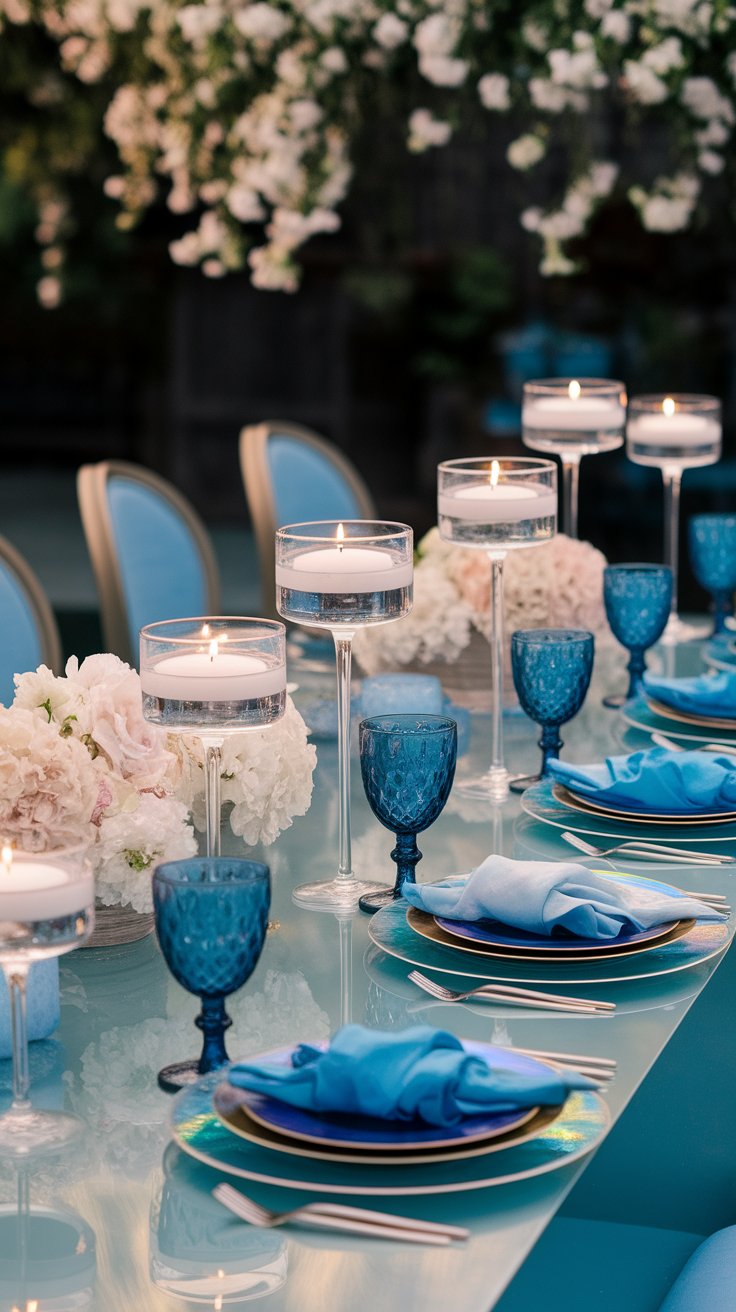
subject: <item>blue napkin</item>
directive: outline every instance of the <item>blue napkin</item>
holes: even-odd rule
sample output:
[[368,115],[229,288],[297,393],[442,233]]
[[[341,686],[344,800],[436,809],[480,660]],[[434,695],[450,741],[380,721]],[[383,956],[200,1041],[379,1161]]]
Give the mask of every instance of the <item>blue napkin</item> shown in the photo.
[[724,671],[716,674],[685,678],[657,678],[646,673],[643,678],[643,685],[647,694],[668,707],[688,713],[736,720],[736,674]]
[[291,1067],[248,1061],[232,1066],[227,1074],[231,1085],[256,1091],[309,1111],[354,1114],[404,1122],[419,1119],[433,1126],[457,1125],[463,1117],[543,1105],[561,1105],[571,1090],[593,1088],[589,1080],[570,1071],[556,1072],[540,1064],[538,1072],[524,1074],[509,1068],[508,1055],[500,1049],[497,1069],[478,1056],[465,1052],[459,1039],[449,1033],[423,1025],[398,1032],[381,1032],[354,1023],[337,1031],[326,1052],[303,1043],[294,1051]]
[[580,864],[533,861],[516,861],[492,854],[465,880],[445,881],[429,885],[404,885],[403,894],[408,902],[432,915],[463,921],[493,920],[539,935],[551,935],[558,929],[586,939],[612,940],[623,930],[642,930],[667,922],[693,918],[718,922],[726,917],[694,899],[676,893],[666,894],[643,885],[626,883],[596,874]]
[[600,803],[633,810],[677,813],[736,810],[736,762],[731,755],[692,751],[672,752],[665,748],[655,748],[623,756],[609,757],[601,764],[581,765],[555,760],[548,762],[548,770],[553,778],[579,794]]

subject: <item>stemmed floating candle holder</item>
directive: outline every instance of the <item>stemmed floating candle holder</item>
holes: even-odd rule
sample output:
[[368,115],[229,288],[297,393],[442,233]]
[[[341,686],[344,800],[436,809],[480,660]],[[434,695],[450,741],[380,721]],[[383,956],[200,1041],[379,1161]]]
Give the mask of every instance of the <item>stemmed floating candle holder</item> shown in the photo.
[[626,390],[622,381],[602,379],[561,379],[533,380],[524,385],[522,415],[522,436],[524,444],[531,449],[560,456],[562,470],[563,530],[571,539],[578,537],[578,489],[580,460],[585,455],[598,454],[618,449],[623,443],[626,418]]
[[665,496],[665,534],[664,551],[665,563],[671,568],[673,583],[670,616],[661,641],[671,643],[702,637],[707,630],[683,623],[678,614],[678,576],[680,497],[682,476],[685,469],[713,464],[720,459],[722,442],[721,407],[719,400],[713,396],[673,393],[667,396],[647,395],[631,398],[627,431],[627,455],[632,462],[661,469]]
[[299,624],[331,630],[335,644],[337,675],[339,783],[339,865],[336,879],[302,885],[293,894],[299,904],[335,912],[355,910],[361,896],[381,890],[382,886],[357,879],[352,868],[350,802],[350,683],[353,636],[359,627],[386,623],[410,613],[413,595],[413,530],[404,524],[382,521],[324,521],[286,526],[276,532],[276,607],[282,616]]
[[557,517],[557,469],[552,461],[524,457],[498,460],[484,457],[443,462],[438,468],[438,520],[440,536],[454,545],[485,550],[489,556],[491,575],[490,613],[491,623],[492,741],[490,767],[482,777],[456,782],[455,786],[467,796],[500,803],[508,796],[509,776],[503,760],[503,643],[504,639],[503,562],[508,551],[542,544],[555,536]]
[[285,626],[277,621],[254,618],[222,617],[198,617],[155,622],[140,630],[140,666],[144,719],[169,731],[199,737],[204,750],[207,856],[220,856],[222,746],[228,734],[266,728],[284,715],[286,700]]

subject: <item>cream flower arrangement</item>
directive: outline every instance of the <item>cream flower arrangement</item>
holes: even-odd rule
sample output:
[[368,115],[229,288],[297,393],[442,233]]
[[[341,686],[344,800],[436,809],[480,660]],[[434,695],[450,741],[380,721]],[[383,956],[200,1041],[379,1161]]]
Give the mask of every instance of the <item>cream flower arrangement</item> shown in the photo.
[[[414,576],[414,606],[411,614],[389,626],[359,630],[354,639],[354,653],[362,669],[369,674],[409,664],[427,664],[439,660],[454,664],[469,645],[473,629],[489,637],[490,613],[490,568],[484,551],[457,548],[443,541],[435,527],[419,543]],[[601,642],[610,636],[603,603],[603,573],[607,558],[590,544],[559,535],[544,545],[508,553],[504,565],[504,589],[506,637],[518,628],[575,627],[591,630]]]
[[[188,746],[143,719],[139,674],[112,654],[99,654],[80,662],[71,657],[61,678],[45,667],[16,677],[16,695],[10,708],[0,707],[0,834],[23,849],[39,851],[87,840],[96,878],[98,899],[108,906],[129,905],[137,912],[151,911],[151,872],[158,862],[189,857],[198,851],[191,812],[197,821],[203,809],[203,773],[197,747],[192,740]],[[310,805],[316,753],[307,738],[303,720],[289,700],[285,717],[267,731],[233,736],[223,752],[223,795],[232,805],[230,827],[248,844],[271,843],[296,814],[304,814]]]
[[[586,232],[596,211],[614,192],[631,203],[648,231],[666,233],[687,227],[721,173],[726,204],[733,191],[733,171],[728,168],[736,124],[736,9],[722,0],[526,0],[516,7],[485,5],[473,0],[314,0],[154,0],[0,0],[3,41],[13,40],[15,28],[32,24],[45,39],[49,62],[46,85],[27,88],[35,119],[50,126],[42,181],[20,148],[12,150],[13,182],[25,182],[37,202],[45,272],[38,289],[43,305],[59,302],[65,233],[73,222],[65,182],[89,163],[96,131],[113,141],[120,164],[104,181],[105,194],[120,205],[119,227],[131,228],[162,193],[172,213],[189,216],[187,229],[170,247],[172,259],[217,278],[247,262],[256,287],[293,291],[300,280],[294,253],[313,235],[340,228],[339,208],[350,188],[359,138],[370,130],[373,106],[390,95],[410,152],[441,149],[472,119],[507,141],[506,160],[526,198],[520,222],[540,242],[542,274],[568,274],[578,266],[568,244]],[[54,140],[60,101],[66,111],[87,87],[100,87],[86,98],[100,109],[76,153],[65,138]],[[561,185],[549,209],[534,203],[547,188],[533,190],[535,178],[551,156]],[[633,131],[650,148],[626,149]]]

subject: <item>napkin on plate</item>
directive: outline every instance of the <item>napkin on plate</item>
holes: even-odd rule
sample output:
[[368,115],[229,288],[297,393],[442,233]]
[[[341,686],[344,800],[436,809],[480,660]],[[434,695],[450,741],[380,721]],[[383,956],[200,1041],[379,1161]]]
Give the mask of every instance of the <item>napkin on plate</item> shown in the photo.
[[572,764],[555,759],[547,763],[550,776],[579,794],[601,804],[634,810],[658,812],[715,812],[736,810],[736,761],[732,755],[700,752],[696,750],[673,752],[665,748],[654,748],[622,756],[610,757],[600,764]]
[[337,1031],[326,1051],[304,1044],[297,1046],[290,1066],[249,1060],[232,1066],[227,1074],[230,1085],[255,1091],[313,1112],[336,1112],[405,1122],[418,1119],[435,1126],[453,1126],[465,1117],[545,1105],[561,1105],[571,1090],[594,1087],[589,1080],[571,1071],[556,1071],[537,1062],[538,1070],[529,1070],[529,1059],[524,1059],[523,1069],[513,1069],[513,1055],[500,1048],[498,1066],[464,1050],[461,1041],[449,1033],[425,1025],[398,1032],[382,1032],[352,1023]]
[[598,875],[580,864],[513,860],[492,854],[465,880],[451,880],[429,885],[404,885],[405,900],[430,914],[454,920],[473,921],[491,919],[535,934],[551,936],[558,929],[586,939],[615,940],[622,929],[638,931],[680,919],[721,921],[726,917],[696,900],[673,891],[670,895],[637,883],[629,883]]
[[736,674],[724,671],[716,674],[685,678],[658,678],[646,673],[643,678],[643,687],[647,694],[664,705],[691,714],[736,720]]

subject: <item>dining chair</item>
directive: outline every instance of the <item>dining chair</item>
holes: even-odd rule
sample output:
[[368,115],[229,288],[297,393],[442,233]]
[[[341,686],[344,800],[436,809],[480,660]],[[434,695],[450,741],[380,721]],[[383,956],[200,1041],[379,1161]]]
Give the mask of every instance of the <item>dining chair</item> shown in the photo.
[[364,481],[352,464],[333,444],[303,426],[281,421],[266,421],[243,428],[240,435],[239,454],[245,493],[253,525],[260,566],[263,615],[276,617],[274,571],[274,531],[283,525],[308,521],[375,518],[374,501]]
[[33,669],[44,663],[56,673],[60,672],[62,655],[59,633],[54,614],[36,575],[26,561],[6,539],[0,537],[0,624],[2,628],[2,642],[0,646],[0,702],[8,706],[14,697],[14,674]]
[[220,582],[214,550],[203,522],[186,498],[162,477],[143,467],[123,461],[106,461],[80,467],[77,478],[79,507],[98,592],[104,641],[108,649],[133,666],[138,665],[139,630],[148,622],[220,612]]

